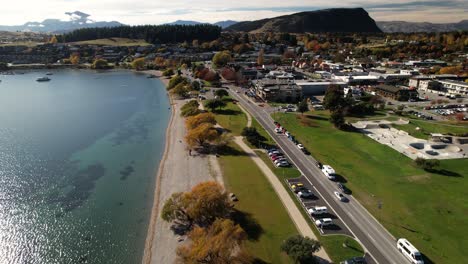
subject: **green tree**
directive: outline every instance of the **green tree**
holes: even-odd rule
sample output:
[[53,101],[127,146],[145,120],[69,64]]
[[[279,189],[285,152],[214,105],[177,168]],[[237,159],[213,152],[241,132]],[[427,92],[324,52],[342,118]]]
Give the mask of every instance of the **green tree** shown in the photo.
[[194,100],[192,100],[188,102],[181,107],[181,116],[186,117],[190,116],[194,116],[200,113],[198,101]]
[[170,90],[171,94],[173,94],[183,98],[188,96],[188,94],[190,90],[186,83],[180,83],[179,84],[174,87],[174,88]]
[[172,89],[176,86],[181,83],[187,84],[188,82],[188,80],[184,77],[177,75],[175,76],[173,76],[169,82],[167,88],[167,90],[171,90]]
[[175,74],[173,69],[172,68],[168,68],[170,69],[166,69],[163,73],[162,72],[163,76],[169,77]]
[[440,161],[435,159],[426,159],[418,157],[415,161],[414,161],[417,166],[427,171],[431,171],[440,166]]
[[229,95],[228,91],[224,89],[219,89],[215,91],[215,95],[219,97],[220,98],[222,98]]
[[297,109],[299,113],[300,111],[303,116],[303,113],[309,110],[308,104],[306,99],[304,99],[297,104]]
[[308,263],[319,263],[316,259],[313,254],[320,250],[321,246],[319,242],[308,237],[304,237],[300,235],[296,235],[287,239],[281,246],[281,250],[283,251],[295,261],[293,262],[297,264]]
[[344,94],[342,89],[339,86],[335,85],[331,85],[327,88],[323,102],[324,107],[332,112],[338,110],[342,110],[347,106],[347,102],[344,98]]
[[339,110],[336,110],[331,112],[330,119],[329,119],[332,124],[337,128],[339,129],[343,129],[345,124],[345,120],[344,116],[343,111]]
[[145,66],[145,59],[143,58],[136,58],[138,59],[134,59],[131,63],[131,67],[136,70],[143,70]]
[[250,143],[254,146],[259,147],[261,143],[265,141],[267,139],[261,135],[257,130],[256,128],[252,127],[246,127],[242,129],[241,135],[245,137],[249,143]]
[[101,59],[96,59],[91,66],[92,69],[107,69],[109,68],[109,64],[108,64],[107,60]]
[[228,51],[222,51],[217,53],[216,53],[212,61],[214,65],[218,68],[220,68],[224,66],[233,59],[230,52]]
[[206,101],[204,106],[209,109],[213,112],[215,110],[219,108],[222,108],[226,106],[226,104],[223,100],[219,99],[211,99]]

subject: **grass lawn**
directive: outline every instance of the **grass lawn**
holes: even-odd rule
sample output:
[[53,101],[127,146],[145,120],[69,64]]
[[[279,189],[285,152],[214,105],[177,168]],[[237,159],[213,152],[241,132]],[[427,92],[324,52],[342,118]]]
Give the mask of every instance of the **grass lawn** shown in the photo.
[[238,136],[241,134],[242,130],[247,124],[247,118],[240,108],[230,100],[226,100],[227,106],[221,110],[217,110],[213,113],[216,115],[216,121],[224,128],[229,130],[234,136]]
[[72,43],[74,44],[81,45],[96,45],[115,46],[146,46],[151,45],[144,40],[140,39],[116,38],[106,38],[104,39],[99,39],[76,42]]
[[[468,182],[468,160],[443,160],[437,173],[430,173],[414,166],[412,160],[388,147],[380,144],[359,133],[341,131],[334,128],[328,121],[326,111],[315,115],[306,116],[305,120],[294,115],[278,113],[274,115],[275,119],[291,132],[321,163],[332,165],[335,169],[344,179],[356,198],[396,237],[404,237],[410,240],[431,261],[435,263],[456,263],[465,258],[464,249],[468,243],[468,200],[467,196]],[[382,202],[382,209],[378,209],[378,202]]]
[[[406,125],[392,125],[397,129],[403,130],[407,132],[411,135],[417,138],[425,139],[427,140],[431,133],[454,134],[454,135],[459,134],[468,134],[468,124],[464,125],[456,125],[446,124],[439,122],[432,122],[410,119],[410,123]],[[419,128],[418,130],[415,128]]]
[[[318,238],[333,262],[338,263],[352,257],[360,256],[364,256],[364,251],[358,242],[351,238],[342,235],[322,236],[318,231],[315,226],[310,219],[307,214],[302,208],[297,199],[289,189],[285,180],[287,179],[300,177],[301,173],[294,167],[282,168],[276,168],[269,159],[265,153],[260,151],[256,151],[257,153],[280,179],[284,186],[287,190],[293,200],[300,210],[303,215]],[[348,247],[344,249],[343,244],[347,240]]]
[[[285,254],[281,252],[280,247],[282,241],[293,235],[298,234],[297,230],[274,190],[266,178],[249,156],[242,155],[243,151],[238,155],[224,155],[220,157],[220,162],[223,172],[224,179],[226,187],[229,191],[235,193],[239,200],[236,204],[235,208],[250,216],[261,228],[245,228],[246,230],[250,230],[249,235],[250,239],[247,243],[247,248],[256,258],[267,263],[292,263],[291,259]],[[231,144],[235,150],[240,151],[240,149],[237,145]]]

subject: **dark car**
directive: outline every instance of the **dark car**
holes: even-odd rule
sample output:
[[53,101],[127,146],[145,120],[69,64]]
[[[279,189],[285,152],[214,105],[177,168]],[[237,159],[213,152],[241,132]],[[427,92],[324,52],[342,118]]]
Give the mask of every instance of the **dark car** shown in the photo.
[[346,260],[343,262],[340,263],[344,264],[365,264],[367,263],[365,259],[366,258],[360,257],[353,257],[353,258]]
[[320,169],[322,169],[322,164],[318,161],[316,161],[316,166]]
[[338,182],[337,185],[338,187],[343,193],[348,194],[350,193],[350,190],[343,184]]

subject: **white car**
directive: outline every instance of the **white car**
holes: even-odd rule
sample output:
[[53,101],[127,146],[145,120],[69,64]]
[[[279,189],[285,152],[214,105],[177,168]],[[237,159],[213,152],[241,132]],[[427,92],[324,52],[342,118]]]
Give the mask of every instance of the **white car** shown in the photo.
[[315,206],[313,207],[308,209],[309,214],[314,215],[319,215],[328,213],[327,207],[323,206]]
[[315,221],[316,226],[320,228],[331,225],[333,224],[333,220],[330,218],[322,218],[324,219],[319,219]]
[[297,144],[297,147],[301,150],[303,150],[305,147],[301,144]]
[[280,133],[282,133],[282,129],[280,128],[275,128],[275,132],[279,134]]
[[280,158],[276,160],[274,160],[275,165],[276,164],[284,162],[287,162],[286,158],[282,157],[283,158]]
[[274,155],[281,155],[281,152],[280,152],[276,150],[268,153],[269,157],[273,156]]
[[296,194],[300,198],[312,198],[314,196],[311,190],[308,189],[304,189],[302,190]]
[[283,162],[277,163],[275,163],[275,166],[278,167],[288,167],[290,164],[288,162],[284,161]]
[[338,200],[339,199],[341,201],[345,201],[346,199],[346,197],[341,193],[337,191],[335,191],[334,194]]
[[334,180],[336,176],[335,177],[336,173],[335,170],[329,165],[323,165],[322,168],[322,172],[329,178],[327,179]]

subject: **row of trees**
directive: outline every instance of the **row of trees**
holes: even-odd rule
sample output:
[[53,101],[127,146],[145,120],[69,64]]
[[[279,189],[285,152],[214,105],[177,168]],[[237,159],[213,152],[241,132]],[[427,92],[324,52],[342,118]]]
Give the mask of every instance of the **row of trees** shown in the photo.
[[150,43],[180,43],[185,41],[189,41],[191,42],[196,39],[200,41],[212,41],[218,39],[221,33],[221,29],[220,27],[208,24],[202,24],[198,25],[163,25],[125,26],[98,28],[88,28],[78,29],[71,32],[55,36],[59,42],[71,42],[107,38],[114,38],[118,37],[122,38],[139,39],[143,39]]

